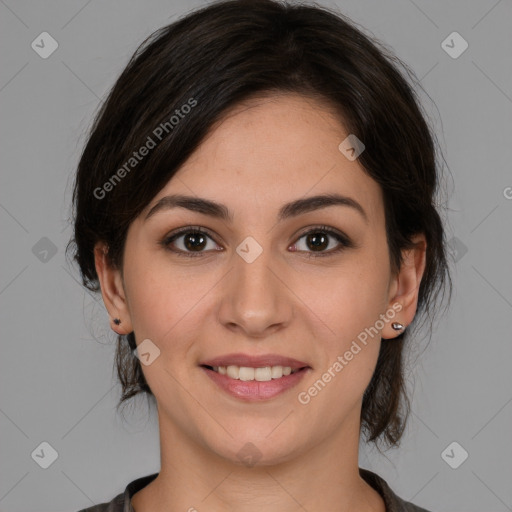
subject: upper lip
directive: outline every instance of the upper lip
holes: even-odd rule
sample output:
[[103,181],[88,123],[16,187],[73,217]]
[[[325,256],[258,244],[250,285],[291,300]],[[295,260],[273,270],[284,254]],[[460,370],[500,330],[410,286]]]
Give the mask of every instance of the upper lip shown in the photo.
[[202,366],[210,366],[214,367],[235,365],[235,366],[256,368],[268,366],[276,366],[291,367],[291,369],[299,369],[304,367],[308,367],[308,364],[293,358],[288,357],[275,354],[268,354],[256,356],[253,356],[241,353],[236,353],[219,356],[199,363]]

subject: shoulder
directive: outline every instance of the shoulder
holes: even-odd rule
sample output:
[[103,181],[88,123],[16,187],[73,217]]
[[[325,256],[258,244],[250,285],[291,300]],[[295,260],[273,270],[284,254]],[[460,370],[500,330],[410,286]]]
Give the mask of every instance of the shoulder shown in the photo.
[[124,512],[125,504],[124,493],[121,493],[114,498],[110,502],[106,502],[101,504],[98,504],[88,508],[80,510],[79,512]]
[[402,508],[398,508],[397,511],[404,512],[432,512],[424,508],[418,506],[410,502],[402,500],[401,498],[397,496],[397,504]]
[[131,499],[133,495],[147,485],[158,476],[158,472],[153,474],[141,477],[129,483],[123,492],[114,497],[111,501],[95,505],[79,511],[77,512],[133,512],[133,509],[131,505]]
[[98,504],[88,508],[80,510],[79,512],[124,512],[125,506],[125,494],[124,492],[114,497],[110,502],[106,502],[101,504]]
[[386,512],[432,512],[403,499],[394,493],[385,480],[375,473],[363,468],[359,468],[360,475],[364,480],[380,493],[384,501],[386,508]]

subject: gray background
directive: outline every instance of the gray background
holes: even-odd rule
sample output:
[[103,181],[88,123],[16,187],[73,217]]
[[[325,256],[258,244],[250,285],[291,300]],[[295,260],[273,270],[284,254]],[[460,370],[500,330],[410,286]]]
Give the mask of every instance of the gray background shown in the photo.
[[[44,1],[0,0],[1,79],[0,84],[2,175],[0,218],[3,239],[0,290],[2,337],[0,365],[1,398],[0,407],[0,510],[4,512],[39,511],[71,511],[112,499],[130,480],[160,470],[156,415],[141,399],[123,417],[114,410],[120,391],[112,371],[114,340],[100,296],[95,298],[80,286],[76,272],[65,262],[64,249],[72,231],[68,223],[73,174],[92,115],[139,43],[154,30],[204,3],[196,1]],[[511,233],[512,195],[512,61],[512,1],[341,0],[333,4],[392,48],[416,73],[429,96],[423,95],[425,109],[431,114],[450,171],[446,183],[449,211],[446,221],[452,252],[455,291],[450,311],[440,321],[430,343],[411,362],[412,415],[400,450],[389,450],[384,458],[374,450],[362,447],[361,464],[382,475],[398,495],[434,511],[512,511],[512,381],[511,363],[512,253]],[[451,58],[440,44],[455,30],[470,44],[459,58]],[[45,441],[57,451],[58,457],[48,469],[42,469],[30,455]],[[45,60],[30,45],[45,30],[60,46]],[[454,441],[461,445],[449,453],[455,461],[465,449],[470,456],[456,469],[450,468],[441,454]]]

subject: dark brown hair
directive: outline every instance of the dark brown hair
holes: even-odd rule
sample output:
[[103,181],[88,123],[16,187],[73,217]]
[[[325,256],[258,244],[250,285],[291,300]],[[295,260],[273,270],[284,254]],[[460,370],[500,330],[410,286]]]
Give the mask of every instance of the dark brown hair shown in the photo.
[[[124,246],[128,227],[196,149],[214,123],[240,102],[259,95],[278,93],[296,93],[330,105],[348,132],[357,136],[366,147],[358,159],[366,173],[381,186],[384,198],[387,240],[393,271],[400,269],[402,249],[411,247],[411,235],[424,232],[427,242],[426,267],[419,290],[417,318],[433,312],[434,301],[451,281],[447,262],[444,229],[435,201],[440,176],[436,158],[435,136],[427,124],[416,93],[398,67],[405,69],[410,78],[415,75],[392,52],[343,15],[318,6],[280,3],[272,0],[231,0],[212,3],[155,32],[139,46],[98,111],[79,162],[73,194],[74,214],[74,237],[68,246],[80,268],[83,284],[92,291],[100,290],[92,251],[97,241],[104,241],[109,247],[108,258],[113,267],[122,269]],[[361,428],[373,443],[383,439],[389,446],[398,445],[410,410],[404,379],[403,350],[411,334],[411,326],[396,339],[383,340],[375,372],[364,394],[361,415]],[[141,392],[152,394],[144,378],[139,360],[132,353],[136,344],[134,332],[117,338],[116,369],[122,386],[120,403]],[[144,158],[127,165],[136,150],[149,142],[149,136],[156,145]]]

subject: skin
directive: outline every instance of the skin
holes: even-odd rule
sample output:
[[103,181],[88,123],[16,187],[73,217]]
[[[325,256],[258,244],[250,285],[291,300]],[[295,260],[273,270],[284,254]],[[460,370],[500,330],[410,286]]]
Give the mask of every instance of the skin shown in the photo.
[[[199,147],[128,229],[123,271],[109,267],[102,242],[94,250],[104,303],[111,317],[112,329],[121,334],[135,332],[137,344],[148,337],[160,350],[160,356],[142,370],[156,398],[160,428],[161,468],[159,476],[131,499],[136,512],[180,510],[237,511],[385,511],[381,496],[358,475],[358,448],[362,397],[376,366],[381,338],[395,338],[398,334],[388,323],[306,406],[297,401],[298,392],[307,390],[350,346],[354,339],[397,303],[402,307],[393,319],[407,326],[415,316],[420,281],[424,271],[426,242],[423,235],[416,236],[416,248],[404,253],[404,262],[398,275],[392,275],[386,239],[383,198],[380,186],[364,173],[358,161],[349,161],[337,147],[349,134],[327,106],[294,94],[281,94],[240,104],[218,123]],[[285,355],[304,361],[312,368],[297,387],[264,402],[246,403],[219,390],[198,365],[201,361],[232,352]],[[235,215],[232,224],[181,208],[163,210],[144,221],[146,213],[162,196],[177,193],[211,199],[227,206]],[[353,208],[333,205],[277,223],[276,213],[285,202],[333,191],[356,199],[366,211],[368,222]],[[200,257],[180,257],[158,243],[172,232],[184,226],[201,226],[213,233]],[[358,245],[324,257],[308,258],[307,254],[318,254],[303,233],[322,224],[341,232]],[[248,264],[235,250],[248,235],[254,238],[264,250],[256,260]],[[262,456],[253,468],[243,465],[236,454],[248,441],[255,445]],[[340,246],[332,236],[324,254]],[[172,246],[186,252],[183,235]],[[119,327],[112,319],[121,318]]]

